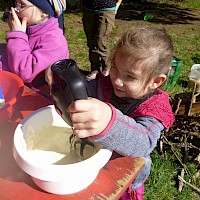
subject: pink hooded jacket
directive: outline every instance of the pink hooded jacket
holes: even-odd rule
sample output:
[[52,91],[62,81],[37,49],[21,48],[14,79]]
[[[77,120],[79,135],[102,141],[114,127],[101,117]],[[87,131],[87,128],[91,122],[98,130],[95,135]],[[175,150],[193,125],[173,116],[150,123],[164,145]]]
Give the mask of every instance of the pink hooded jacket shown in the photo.
[[27,32],[25,33],[21,31],[12,31],[8,33],[6,37],[7,45],[5,57],[4,55],[1,60],[2,64],[2,69],[5,70],[10,71],[20,76],[25,83],[31,83],[35,77],[43,71],[50,65],[55,62],[59,60],[64,59],[69,57],[68,46],[67,42],[63,33],[62,29],[59,28],[58,23],[58,19],[53,17],[47,21],[41,24],[27,27]]

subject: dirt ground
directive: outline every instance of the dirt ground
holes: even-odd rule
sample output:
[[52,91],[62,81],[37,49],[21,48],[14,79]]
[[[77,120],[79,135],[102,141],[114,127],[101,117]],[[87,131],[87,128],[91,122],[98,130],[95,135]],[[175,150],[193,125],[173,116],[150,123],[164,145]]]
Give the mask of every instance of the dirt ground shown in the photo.
[[157,25],[156,24],[165,26],[167,28],[173,28],[174,31],[178,34],[181,26],[188,29],[194,29],[195,27],[199,27],[200,29],[200,8],[192,9],[185,8],[181,8],[177,5],[173,4],[159,4],[151,2],[147,2],[142,4],[138,4],[137,8],[129,8],[131,9],[124,8],[120,8],[118,14],[117,13],[116,25],[122,26],[127,25],[132,22],[134,21],[138,22],[135,24],[146,24],[145,20],[144,22],[144,17],[146,13],[150,13],[153,15],[153,19],[152,19],[148,21],[152,24]]

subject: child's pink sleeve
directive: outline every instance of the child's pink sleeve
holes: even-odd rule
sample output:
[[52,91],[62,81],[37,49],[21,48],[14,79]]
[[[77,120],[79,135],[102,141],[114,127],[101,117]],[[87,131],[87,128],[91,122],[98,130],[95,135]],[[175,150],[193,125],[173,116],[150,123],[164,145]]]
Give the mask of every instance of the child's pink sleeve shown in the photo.
[[0,70],[2,70],[2,61],[0,59]]

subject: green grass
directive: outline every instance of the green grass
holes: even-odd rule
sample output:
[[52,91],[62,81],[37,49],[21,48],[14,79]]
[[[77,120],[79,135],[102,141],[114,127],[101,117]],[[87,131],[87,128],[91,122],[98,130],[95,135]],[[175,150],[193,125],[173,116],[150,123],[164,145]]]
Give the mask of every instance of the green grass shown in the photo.
[[153,2],[159,3],[163,3],[167,4],[169,3],[174,4],[179,3],[179,6],[185,8],[185,7],[188,8],[200,8],[200,1],[196,0],[154,0]]
[[[177,188],[178,188],[178,175],[180,175],[181,171],[181,167],[180,165],[175,158],[170,150],[169,150],[162,156],[155,150],[152,155],[152,162],[153,162],[150,176],[147,180],[145,184],[145,200],[174,200],[172,199],[181,200],[198,200],[200,196],[196,193],[190,187],[186,186],[184,186],[182,192],[179,192]],[[197,170],[194,166],[189,163],[187,163],[188,168],[189,168],[191,173],[196,174]],[[184,179],[188,180],[192,178],[186,175],[185,175]]]
[[[156,22],[146,22],[142,20],[134,20],[134,18],[129,20],[120,21],[116,21],[115,25],[112,32],[109,42],[110,49],[112,49],[118,39],[124,31],[135,26],[148,25],[156,26],[165,27],[167,31],[172,38],[174,45],[175,51],[174,55],[183,61],[182,67],[180,73],[179,80],[180,84],[173,86],[165,87],[165,90],[169,92],[170,95],[174,95],[181,92],[189,91],[189,88],[182,88],[181,81],[187,81],[189,74],[191,66],[196,63],[200,60],[200,44],[199,23],[200,10],[192,11],[191,8],[195,8],[196,5],[200,8],[198,0],[193,1],[179,0],[175,1],[163,0],[160,1],[156,0],[152,1],[141,6],[141,2],[137,1],[131,4],[132,6],[127,6],[129,8],[133,9],[133,14],[135,11],[144,12],[151,12],[154,14]],[[80,68],[83,69],[88,70],[89,65],[88,58],[88,50],[86,44],[86,40],[81,22],[81,13],[66,13],[66,17],[65,24],[66,30],[65,34],[69,44],[70,57],[76,60]],[[165,12],[166,9],[170,14],[169,16],[167,15],[160,16],[159,12]],[[126,9],[126,3],[133,1],[125,1],[121,8]],[[171,20],[171,24],[166,23]],[[164,6],[165,10],[162,10]]]
[[[134,2],[130,0],[132,3],[128,8],[131,15],[128,19],[123,18],[123,15],[119,15],[127,8],[128,1],[124,0],[120,10],[118,14],[116,22],[109,40],[109,46],[111,50],[118,39],[125,30],[138,26],[145,25],[150,25],[154,26],[165,27],[167,31],[170,35],[174,44],[175,51],[174,56],[183,61],[178,82],[175,86],[164,86],[163,89],[169,92],[172,96],[176,94],[183,93],[192,90],[182,85],[182,81],[187,81],[191,66],[196,63],[200,63],[200,0],[148,0],[144,5],[138,0]],[[151,174],[145,184],[145,200],[195,200],[200,199],[200,195],[193,189],[186,185],[183,188],[183,192],[178,192],[177,186],[178,180],[177,176],[180,175],[181,165],[174,156],[170,149],[167,148],[164,156],[159,154],[157,148],[152,154],[152,158],[153,162],[152,167]],[[82,13],[71,13],[65,12],[65,34],[69,46],[70,58],[75,59],[78,65],[78,67],[84,70],[89,70],[88,51],[85,34],[82,25]],[[147,22],[142,19],[137,18],[136,14],[145,12],[153,13],[154,17],[153,21]],[[0,43],[5,43],[5,36],[8,29],[7,25],[3,22],[0,22]],[[197,172],[197,167],[191,163],[185,163],[189,169],[192,176]],[[193,184],[200,188],[200,180],[194,181],[191,176],[186,175],[185,178],[187,181],[191,180]],[[127,14],[126,9],[125,12]]]
[[[187,81],[191,66],[199,60],[200,56],[200,34],[199,29],[200,23],[195,24],[200,20],[200,9],[196,12],[190,11],[192,12],[187,11],[188,8],[195,8],[195,4],[199,4],[198,0],[190,2],[189,1],[179,2],[175,7],[175,12],[168,1],[147,1],[150,2],[154,2],[155,7],[160,9],[164,7],[170,11],[174,11],[173,16],[176,20],[176,22],[169,24],[165,23],[165,18],[158,16],[159,22],[146,22],[142,20],[136,20],[132,19],[128,20],[121,20],[119,16],[116,22],[109,40],[109,47],[112,49],[123,32],[130,28],[137,26],[146,25],[165,27],[167,31],[171,36],[174,45],[175,51],[174,55],[178,58],[183,61],[182,67],[180,73],[179,80],[175,86],[164,86],[163,88],[171,95],[187,92],[192,90],[189,88],[183,87],[181,83],[183,81]],[[182,192],[178,192],[177,186],[178,180],[178,175],[180,175],[181,168],[180,164],[169,149],[167,149],[167,153],[163,156],[159,154],[156,149],[152,154],[152,158],[153,162],[152,167],[151,174],[145,184],[145,199],[152,200],[196,200],[200,198],[199,194],[188,186],[185,185]],[[80,69],[89,70],[88,51],[86,44],[86,39],[81,22],[81,14],[67,13],[65,22],[66,30],[65,34],[69,44],[70,57],[76,60]],[[196,166],[187,162],[187,167],[192,166],[190,171],[193,176],[197,171]],[[180,20],[176,18],[181,12],[185,11],[183,18],[182,25]],[[186,175],[184,178],[187,180],[192,180],[192,177]],[[200,186],[199,182],[191,182],[199,187]],[[151,12],[155,12],[154,7]],[[139,9],[141,12],[146,10]],[[137,4],[138,8],[141,4]],[[180,8],[185,9],[180,11]],[[156,13],[155,16],[157,18]]]

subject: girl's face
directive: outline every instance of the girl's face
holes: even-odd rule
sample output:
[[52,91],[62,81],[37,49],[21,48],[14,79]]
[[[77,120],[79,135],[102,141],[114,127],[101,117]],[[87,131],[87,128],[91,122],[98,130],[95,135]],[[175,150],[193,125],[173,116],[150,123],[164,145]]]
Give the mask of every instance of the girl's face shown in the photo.
[[113,86],[115,95],[119,97],[127,97],[131,98],[138,99],[144,96],[149,93],[150,89],[151,81],[147,84],[144,83],[144,75],[141,67],[139,68],[130,67],[127,62],[125,56],[122,56],[118,51],[115,56],[111,65],[110,74],[111,81]]
[[21,22],[24,17],[27,19],[27,25],[29,26],[41,23],[42,19],[42,12],[43,14],[42,10],[41,10],[35,6],[30,2],[27,0],[17,0],[16,3],[16,7],[15,5],[16,12]]

